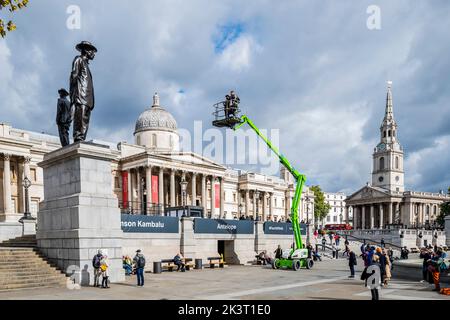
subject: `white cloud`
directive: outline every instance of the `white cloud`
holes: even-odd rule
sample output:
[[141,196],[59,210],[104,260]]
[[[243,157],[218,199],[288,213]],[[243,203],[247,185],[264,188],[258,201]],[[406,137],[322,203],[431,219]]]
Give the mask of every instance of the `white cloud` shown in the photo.
[[248,35],[242,34],[237,40],[230,44],[220,53],[219,60],[219,65],[224,69],[230,69],[236,72],[241,72],[247,70],[251,67],[252,63],[252,59],[255,54],[262,52],[262,47],[254,40],[252,36]]

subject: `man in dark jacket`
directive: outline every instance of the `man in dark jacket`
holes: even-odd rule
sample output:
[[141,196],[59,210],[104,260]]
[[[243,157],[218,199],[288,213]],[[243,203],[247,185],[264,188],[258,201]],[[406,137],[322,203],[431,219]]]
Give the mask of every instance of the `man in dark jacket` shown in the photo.
[[93,258],[92,263],[94,270],[94,287],[100,287],[99,280],[100,280],[101,270],[101,261],[103,257],[103,254],[101,250],[98,250],[98,252]]
[[431,253],[428,249],[424,248],[423,247],[420,253],[420,259],[423,259],[422,270],[423,280],[420,282],[423,282],[429,280],[428,273],[429,273],[428,269],[429,261],[432,257]]
[[357,260],[356,255],[351,249],[349,252],[349,266],[351,274],[349,277],[350,278],[355,278],[355,273],[354,266],[357,265]]
[[179,271],[181,269],[182,272],[185,272],[185,264],[184,264],[182,259],[184,258],[182,256],[179,252],[174,258],[174,264],[177,265],[177,271]]
[[70,125],[72,121],[72,115],[70,103],[67,97],[70,94],[62,87],[58,92],[60,97],[58,99],[57,104],[57,108],[56,123],[58,127],[59,136],[62,147],[69,145],[69,133]]
[[72,107],[74,110],[74,121],[73,134],[74,142],[85,141],[89,125],[90,115],[91,112],[94,108],[94,90],[92,77],[89,66],[89,61],[94,59],[97,49],[90,43],[86,41],[82,41],[81,43],[77,44],[76,49],[81,52],[81,55],[75,57],[72,65],[72,69],[70,79],[70,95]]
[[136,254],[133,260],[135,264],[136,268],[137,282],[137,286],[144,286],[144,270],[146,262],[145,258],[140,249],[139,248],[136,252]]
[[282,250],[280,245],[279,244],[277,248],[274,252],[275,254],[275,258],[277,259],[281,259],[282,255]]

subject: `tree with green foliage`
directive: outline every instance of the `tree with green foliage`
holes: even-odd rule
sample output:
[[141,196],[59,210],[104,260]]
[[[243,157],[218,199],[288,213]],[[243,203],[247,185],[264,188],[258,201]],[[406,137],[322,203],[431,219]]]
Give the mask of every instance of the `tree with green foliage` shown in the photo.
[[[438,217],[436,218],[436,222],[440,227],[444,227],[445,223],[445,216],[450,215],[450,203],[448,200],[447,202],[443,202],[440,206],[440,213]],[[448,188],[448,193],[450,196],[450,185]]]
[[329,211],[332,207],[327,203],[326,203],[324,194],[321,189],[320,186],[316,185],[309,188],[314,192],[315,199],[314,200],[314,211],[315,221],[317,222],[321,221],[327,216]]
[[[18,10],[22,9],[26,7],[29,1],[30,0],[0,0],[0,12],[5,9],[12,13]],[[16,29],[16,25],[11,20],[7,22],[0,17],[0,35],[3,39],[6,35],[6,32],[14,31]]]

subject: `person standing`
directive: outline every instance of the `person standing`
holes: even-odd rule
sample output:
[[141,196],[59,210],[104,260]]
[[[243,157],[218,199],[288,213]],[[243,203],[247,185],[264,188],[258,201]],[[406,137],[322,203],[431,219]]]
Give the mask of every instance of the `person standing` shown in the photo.
[[57,108],[56,123],[58,127],[58,131],[60,140],[62,147],[68,146],[70,142],[69,139],[69,133],[70,125],[72,121],[72,115],[70,102],[66,97],[70,94],[62,87],[58,92],[60,97],[58,99],[57,104]]
[[326,241],[325,236],[322,236],[322,251],[326,251],[325,250]]
[[146,262],[145,259],[144,255],[142,254],[140,249],[138,249],[134,258],[134,260],[133,258],[136,268],[137,282],[137,286],[139,286],[143,287],[144,285],[144,270]]
[[387,286],[392,276],[391,271],[391,264],[392,266],[391,260],[387,251],[384,248],[383,253],[385,257],[385,264],[386,262],[385,269],[385,275],[383,281],[384,281],[384,285]]
[[74,119],[73,134],[74,142],[85,141],[88,131],[90,116],[95,104],[93,81],[89,66],[89,61],[94,59],[97,49],[89,42],[83,41],[76,45],[76,50],[80,51],[81,54],[75,57],[72,64],[72,69],[70,77],[70,96],[72,107],[74,111]]
[[282,257],[282,250],[280,245],[279,244],[277,248],[274,252],[275,254],[275,258],[277,259],[281,259]]
[[348,254],[349,256],[349,266],[351,274],[349,277],[350,278],[355,278],[355,272],[354,268],[357,264],[357,261],[356,254],[351,250],[350,249]]
[[100,286],[99,281],[101,273],[102,273],[100,268],[101,266],[101,262],[103,255],[101,250],[98,250],[97,254],[93,257],[92,263],[94,270],[94,287],[98,287]]
[[100,266],[102,277],[102,288],[110,288],[109,285],[108,279],[109,277],[109,261],[107,255],[103,255]]

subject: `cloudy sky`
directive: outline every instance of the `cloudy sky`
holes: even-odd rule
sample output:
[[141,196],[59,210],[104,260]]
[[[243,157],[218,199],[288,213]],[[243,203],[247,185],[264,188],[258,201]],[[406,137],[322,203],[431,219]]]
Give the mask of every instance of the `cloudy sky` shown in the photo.
[[[393,80],[394,113],[399,126],[399,139],[405,150],[405,176],[407,189],[422,191],[437,191],[450,185],[450,61],[449,20],[450,2],[446,0],[346,1],[199,1],[174,0],[154,1],[98,1],[31,0],[28,8],[14,15],[18,29],[0,41],[0,120],[18,128],[57,134],[54,118],[57,88],[67,87],[71,63],[76,53],[74,45],[84,39],[92,42],[100,49],[91,65],[96,93],[96,108],[91,119],[90,138],[115,142],[124,141],[132,142],[135,121],[140,113],[150,106],[153,93],[159,91],[161,104],[174,115],[180,127],[193,131],[195,119],[202,121],[203,131],[211,127],[211,107],[231,88],[238,90],[244,111],[262,128],[279,129],[280,148],[296,167],[307,175],[309,184],[320,184],[325,190],[353,192],[370,180],[372,150],[379,141],[379,128],[384,114],[387,80]],[[367,26],[369,5],[378,5],[381,11],[381,30],[370,30]],[[81,11],[81,29],[67,29],[69,5],[78,5]],[[0,12],[0,16],[8,18],[7,12]]]

